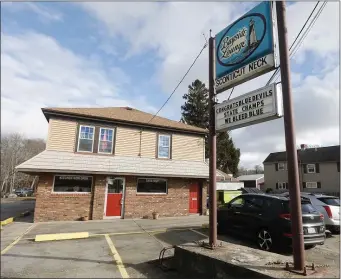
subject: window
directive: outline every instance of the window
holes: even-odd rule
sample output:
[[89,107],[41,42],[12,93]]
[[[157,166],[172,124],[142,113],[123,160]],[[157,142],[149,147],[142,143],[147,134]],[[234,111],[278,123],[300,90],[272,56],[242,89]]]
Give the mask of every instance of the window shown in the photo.
[[241,198],[237,198],[230,203],[231,204],[231,208],[240,208],[244,206],[245,202],[244,198],[240,197]]
[[316,198],[319,200],[328,205],[335,206],[340,206],[340,200],[339,198],[329,197],[324,197],[322,198]]
[[285,182],[278,182],[278,188],[276,189],[287,189],[288,187],[287,188],[287,183]]
[[163,179],[153,178],[146,178],[142,179],[138,179],[137,184],[137,193],[146,193],[163,194],[167,194],[167,180]]
[[263,201],[264,202],[262,198],[258,197],[247,197],[245,201],[247,208],[252,209],[258,209],[258,210],[262,209],[263,205]]
[[306,182],[306,188],[317,188],[317,182]]
[[307,173],[315,173],[316,171],[315,164],[307,164]]
[[81,125],[80,127],[78,143],[78,151],[87,152],[93,152],[94,133],[94,127],[89,126],[85,126]]
[[91,192],[92,182],[92,177],[90,176],[74,175],[57,175],[54,177],[54,181],[53,192],[72,192],[85,193],[89,193]]
[[100,127],[99,140],[98,149],[98,153],[103,153],[112,154],[113,150],[113,133],[114,133],[113,129],[101,128]]
[[[316,211],[316,210],[313,206],[310,201],[302,200],[301,201],[301,209],[303,214],[311,213],[315,213]],[[290,202],[286,202],[285,201],[284,206],[286,212],[290,212]]]
[[158,142],[158,158],[170,158],[170,135],[159,135]]
[[278,163],[278,170],[283,171],[285,170],[285,163]]

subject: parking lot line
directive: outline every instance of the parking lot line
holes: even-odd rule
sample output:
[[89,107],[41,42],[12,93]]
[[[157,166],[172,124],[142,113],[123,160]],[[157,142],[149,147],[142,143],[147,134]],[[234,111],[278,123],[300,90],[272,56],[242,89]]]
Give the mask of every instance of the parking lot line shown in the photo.
[[202,236],[207,237],[209,236],[205,234],[198,231],[194,229],[189,229],[192,231]]
[[121,274],[122,278],[129,278],[129,276],[126,270],[121,258],[116,249],[111,239],[107,233],[105,236],[105,237],[108,244],[110,248],[113,255],[114,260]]
[[34,224],[32,224],[26,231],[10,244],[5,248],[1,251],[1,255],[5,254],[7,252],[16,244],[21,240],[23,236],[27,234],[31,229],[33,229],[34,226],[35,228],[36,223]]

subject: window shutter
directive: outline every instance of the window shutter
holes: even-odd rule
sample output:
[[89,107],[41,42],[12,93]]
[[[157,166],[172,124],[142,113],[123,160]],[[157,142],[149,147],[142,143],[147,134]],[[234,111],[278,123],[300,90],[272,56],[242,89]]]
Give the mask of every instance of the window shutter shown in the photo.
[[339,173],[340,171],[340,162],[337,162],[337,169]]
[[276,189],[278,189],[278,181],[276,184]]
[[319,173],[320,172],[319,167],[319,163],[316,163],[315,165],[316,173]]
[[277,172],[278,170],[278,163],[275,163],[275,168]]
[[321,188],[321,182],[317,182],[317,188]]
[[304,173],[307,173],[307,165],[305,164],[303,164],[303,169]]
[[303,188],[306,188],[306,182],[303,182]]

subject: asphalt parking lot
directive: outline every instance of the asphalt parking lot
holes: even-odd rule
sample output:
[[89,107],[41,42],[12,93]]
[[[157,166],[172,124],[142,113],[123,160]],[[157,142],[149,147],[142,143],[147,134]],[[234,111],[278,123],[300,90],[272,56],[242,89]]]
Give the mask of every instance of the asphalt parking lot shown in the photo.
[[[207,217],[202,216],[151,220],[111,220],[80,222],[57,222],[32,224],[16,222],[5,227],[1,234],[1,241],[6,240],[3,246],[1,242],[1,277],[6,278],[118,278],[184,278],[175,271],[163,271],[158,265],[159,254],[162,248],[185,243],[207,239],[207,229],[202,229],[201,224],[207,222]],[[306,259],[317,264],[327,264],[339,267],[340,260],[339,255],[340,239],[339,235],[335,235],[327,239],[325,244],[306,251]],[[35,242],[31,240],[38,234],[72,232],[81,232],[86,231],[90,232],[90,237],[85,239],[42,242]],[[219,236],[220,240],[229,241],[239,245],[254,245],[246,241],[228,236]],[[169,250],[165,256],[171,256],[173,250]]]
[[1,199],[1,221],[11,217],[15,217],[26,211],[32,211],[33,213],[35,206],[35,200],[33,199],[12,199],[6,198],[8,199]]

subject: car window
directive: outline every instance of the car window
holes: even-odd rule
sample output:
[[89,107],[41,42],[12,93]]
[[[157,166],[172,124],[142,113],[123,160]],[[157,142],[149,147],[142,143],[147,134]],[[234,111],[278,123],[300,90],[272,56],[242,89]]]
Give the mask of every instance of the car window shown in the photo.
[[[301,207],[302,213],[306,213],[304,214],[311,213],[316,213],[317,211],[310,202],[302,201],[301,203]],[[290,212],[290,207],[289,202],[285,202],[287,203],[284,203],[284,205],[286,212]]]
[[324,197],[326,198],[316,198],[319,200],[328,205],[335,206],[340,206],[340,200],[337,198],[330,198]]
[[244,206],[245,202],[244,198],[243,197],[239,197],[237,198],[230,203],[232,208],[240,208]]
[[249,197],[245,199],[245,204],[246,208],[258,209],[262,209],[264,201],[263,200],[261,197]]

